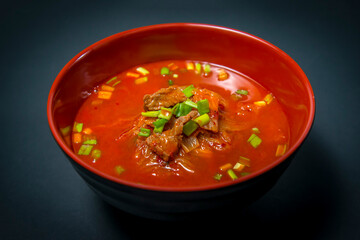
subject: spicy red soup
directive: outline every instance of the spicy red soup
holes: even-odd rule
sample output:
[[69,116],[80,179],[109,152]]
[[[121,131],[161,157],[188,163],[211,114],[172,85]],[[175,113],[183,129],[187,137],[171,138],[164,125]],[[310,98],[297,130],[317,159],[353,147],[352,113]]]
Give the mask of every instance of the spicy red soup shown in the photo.
[[258,83],[236,71],[215,64],[192,61],[170,60],[136,66],[108,79],[94,89],[78,111],[72,131],[70,127],[61,129],[64,135],[71,135],[73,149],[83,161],[101,171],[125,180],[141,184],[171,187],[189,187],[213,184],[217,182],[231,181],[263,168],[286,152],[290,137],[287,119],[274,95]]

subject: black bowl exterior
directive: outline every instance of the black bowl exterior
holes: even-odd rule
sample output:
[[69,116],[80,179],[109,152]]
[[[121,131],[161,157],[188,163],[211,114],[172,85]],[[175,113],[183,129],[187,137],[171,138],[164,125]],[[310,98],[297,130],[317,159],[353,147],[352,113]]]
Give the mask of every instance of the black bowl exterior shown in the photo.
[[201,191],[155,191],[132,187],[110,181],[95,174],[89,171],[77,163],[65,154],[68,158],[72,165],[93,191],[99,195],[102,199],[111,205],[123,211],[142,217],[160,220],[182,220],[209,214],[220,213],[232,208],[242,208],[247,206],[262,196],[273,187],[279,178],[289,165],[295,154],[295,152],[283,162],[267,172],[247,181],[221,188]]

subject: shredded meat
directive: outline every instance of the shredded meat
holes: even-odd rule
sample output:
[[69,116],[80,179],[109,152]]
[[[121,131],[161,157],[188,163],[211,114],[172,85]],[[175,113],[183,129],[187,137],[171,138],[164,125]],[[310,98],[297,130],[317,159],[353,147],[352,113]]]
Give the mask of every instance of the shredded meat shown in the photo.
[[[225,102],[220,95],[210,90],[198,88],[193,91],[193,96],[189,98],[195,102],[205,99],[209,100],[209,107],[210,111],[208,114],[210,118],[210,122],[203,126],[198,128],[191,136],[186,137],[183,133],[183,127],[188,121],[199,117],[199,113],[195,108],[185,116],[181,116],[177,119],[173,114],[169,121],[165,125],[162,133],[156,133],[152,131],[151,135],[146,138],[142,137],[137,139],[137,153],[150,161],[157,159],[164,163],[181,158],[185,158],[184,154],[188,153],[194,149],[201,147],[206,147],[221,150],[225,148],[231,141],[219,128],[219,114],[222,114],[225,104]],[[184,102],[188,99],[182,91],[184,87],[171,86],[171,87],[161,89],[153,94],[144,95],[144,107],[145,111],[149,111],[158,110],[162,107],[172,107],[178,103]],[[153,122],[158,118],[140,116],[134,126],[136,135],[141,127],[150,129],[154,128]]]
[[197,115],[197,111],[191,111],[188,115],[180,117],[175,121],[173,128],[163,132],[162,134],[153,134],[146,139],[146,142],[152,151],[154,152],[164,160],[168,161],[170,157],[174,156],[178,152],[180,144],[182,140],[183,125],[193,117]]
[[182,92],[183,88],[182,88],[174,86],[170,87],[161,89],[155,93],[150,95],[150,94],[145,95],[144,98],[144,109],[145,111],[152,110],[160,110],[162,106],[163,107],[168,107],[173,106],[178,103],[181,102],[185,101],[187,99],[184,93]]

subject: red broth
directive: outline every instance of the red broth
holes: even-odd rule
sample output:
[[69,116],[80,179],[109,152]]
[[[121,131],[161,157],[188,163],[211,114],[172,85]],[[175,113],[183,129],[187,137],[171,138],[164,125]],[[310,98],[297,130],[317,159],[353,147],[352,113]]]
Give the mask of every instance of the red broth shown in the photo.
[[[73,150],[88,164],[107,174],[132,182],[141,184],[171,187],[189,187],[213,184],[218,182],[231,181],[263,168],[284,154],[289,143],[290,133],[289,126],[285,115],[275,96],[254,80],[231,69],[213,64],[192,61],[171,60],[145,64],[131,68],[109,79],[105,79],[102,84],[94,88],[91,94],[85,101],[77,113],[72,134],[72,142]],[[184,162],[171,161],[159,164],[152,164],[144,160],[142,155],[137,154],[136,142],[138,135],[131,132],[136,121],[144,110],[143,98],[145,94],[152,94],[160,89],[169,87],[169,85],[180,86],[186,86],[193,85],[199,88],[204,88],[220,94],[227,103],[223,110],[225,121],[229,121],[229,128],[227,132],[231,140],[225,148],[214,148],[210,146],[195,149],[186,154],[188,161]],[[162,67],[167,67],[171,73],[162,76],[161,71]],[[149,73],[143,73],[138,67],[146,69]],[[200,72],[196,70],[196,65],[201,67]],[[259,143],[259,138],[262,142],[257,146],[251,143]],[[255,142],[250,141],[255,137]]]

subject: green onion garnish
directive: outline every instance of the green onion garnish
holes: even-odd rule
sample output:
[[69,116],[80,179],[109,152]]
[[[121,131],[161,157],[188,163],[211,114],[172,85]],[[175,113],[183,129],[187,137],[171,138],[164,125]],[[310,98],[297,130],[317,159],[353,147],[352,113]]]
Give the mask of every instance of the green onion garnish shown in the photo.
[[140,131],[138,135],[141,136],[146,137],[150,136],[150,134],[151,130],[149,129],[144,128],[140,128]]
[[196,63],[195,66],[195,68],[197,73],[201,73],[201,69],[202,67],[200,63]]
[[204,72],[207,73],[211,72],[211,66],[209,64],[205,64],[204,68]]
[[68,127],[60,128],[60,130],[63,136],[65,136],[69,134],[71,127],[72,126],[66,126]]
[[192,110],[192,107],[191,107],[187,105],[183,102],[182,104],[181,102],[177,108],[174,113],[176,117],[185,116]]
[[210,122],[210,118],[208,114],[204,113],[206,114],[204,114],[200,116],[193,120],[197,123],[200,127],[201,127],[205,125]]
[[168,80],[168,85],[171,86],[175,83],[171,80]]
[[220,181],[222,177],[222,174],[218,173],[216,173],[214,177],[215,180]]
[[197,104],[194,102],[188,99],[183,103],[193,108],[197,108]]
[[168,75],[170,72],[169,68],[165,67],[162,67],[160,73],[161,71],[161,75]]
[[197,123],[195,121],[191,120],[187,122],[183,127],[183,132],[186,136],[190,136],[198,127]]
[[240,89],[236,91],[237,94],[244,95],[248,95],[248,91],[243,89]]
[[97,144],[97,140],[95,139],[89,139],[83,142],[83,144],[97,145],[95,144]]
[[209,113],[210,112],[208,99],[204,99],[197,102],[197,108],[199,112],[200,115],[202,115],[206,113]]
[[173,74],[173,78],[178,78],[178,74]]
[[112,78],[105,83],[108,84],[117,79],[117,76],[116,76]]
[[252,134],[247,141],[248,142],[255,148],[256,148],[260,145],[262,141],[261,138],[259,138],[256,134]]
[[141,116],[150,117],[158,117],[159,113],[160,115],[160,110],[156,111],[149,111],[140,113],[143,115]]
[[185,95],[185,96],[189,98],[189,97],[193,96],[192,90],[196,88],[192,85],[191,85],[187,87],[183,90],[183,92]]
[[170,119],[172,115],[172,109],[166,108],[161,108],[160,113],[158,116],[158,117],[163,119],[170,120]]
[[158,119],[157,121],[153,122],[154,128],[155,126],[154,131],[156,133],[162,133],[163,129],[165,125],[168,121],[169,120],[163,119]]
[[119,175],[121,175],[125,170],[122,166],[118,165],[119,166],[115,166],[115,168],[114,168],[116,173]]
[[259,129],[255,127],[251,129],[253,130],[252,131],[256,133],[260,133]]
[[248,172],[241,172],[241,174],[240,172],[241,176],[245,176],[251,174]]
[[78,155],[89,155],[93,147],[93,145],[81,145],[81,146],[78,152]]
[[74,124],[73,131],[76,132],[81,132],[83,127],[83,123],[79,123],[75,122]]
[[154,126],[157,127],[163,126],[169,121],[165,119],[159,119],[154,122],[153,123]]
[[231,179],[234,180],[238,179],[237,175],[236,175],[232,169],[228,169],[230,170],[227,170],[227,172]]
[[101,150],[97,149],[94,149],[91,154],[91,157],[96,160],[100,158],[101,156]]

